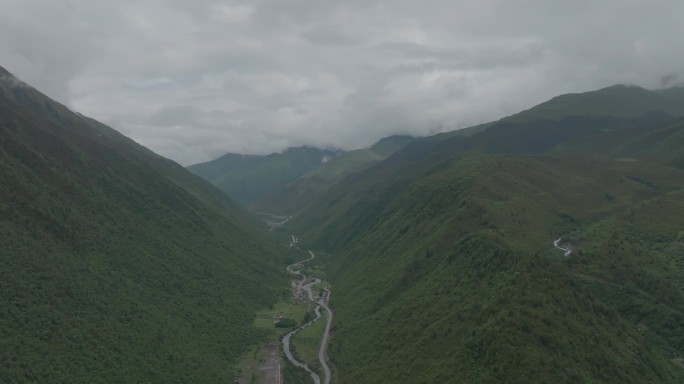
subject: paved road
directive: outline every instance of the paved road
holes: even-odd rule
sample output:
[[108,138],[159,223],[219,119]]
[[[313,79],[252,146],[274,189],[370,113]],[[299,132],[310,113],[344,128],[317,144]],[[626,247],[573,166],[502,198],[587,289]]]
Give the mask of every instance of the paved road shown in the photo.
[[300,272],[299,270],[295,271],[292,268],[298,265],[306,262],[309,261],[315,257],[315,255],[310,251],[309,250],[310,256],[309,258],[290,265],[287,267],[287,271],[294,274],[299,274],[297,275],[303,276]]
[[572,250],[569,248],[563,247],[559,245],[560,242],[562,238],[560,236],[558,239],[553,242],[554,247],[564,252],[564,256],[568,256],[571,254]]
[[[288,272],[292,274],[302,276],[298,284],[298,289],[304,289],[307,293],[309,300],[317,304],[314,310],[316,317],[309,322],[290,332],[284,336],[282,340],[285,353],[287,358],[292,364],[305,370],[310,374],[315,384],[321,384],[320,377],[305,364],[296,360],[290,350],[290,338],[303,329],[311,325],[321,318],[320,308],[323,307],[328,313],[326,325],[319,350],[319,360],[323,369],[325,374],[323,384],[329,384],[331,380],[331,372],[326,360],[327,341],[328,341],[333,314],[327,305],[330,295],[330,291],[326,288],[324,296],[315,301],[311,287],[320,283],[320,279],[316,278],[305,285],[303,284],[308,278],[298,270],[292,268],[296,266],[311,260],[316,257],[312,251],[309,251],[310,256],[309,258],[293,264],[287,267]],[[293,242],[297,243],[293,235]]]
[[326,355],[328,336],[329,338],[330,329],[333,317],[333,314],[329,307],[326,304],[329,299],[330,295],[330,291],[327,289],[325,289],[326,294],[323,298],[319,299],[318,303],[328,312],[327,321],[324,333],[322,338],[321,345],[319,351],[319,360],[323,368],[325,375],[324,384],[329,384],[331,379],[331,372],[326,360]]

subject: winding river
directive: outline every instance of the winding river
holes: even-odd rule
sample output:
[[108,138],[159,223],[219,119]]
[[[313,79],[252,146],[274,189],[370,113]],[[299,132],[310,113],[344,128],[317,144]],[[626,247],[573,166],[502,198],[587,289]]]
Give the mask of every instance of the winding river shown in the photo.
[[[303,369],[311,375],[312,379],[315,384],[321,384],[321,377],[306,364],[295,359],[290,348],[290,339],[297,333],[310,326],[321,318],[321,306],[328,312],[326,327],[321,341],[321,345],[319,351],[319,360],[324,372],[323,384],[329,384],[331,379],[331,372],[325,358],[328,339],[333,316],[333,313],[327,305],[330,295],[330,291],[325,288],[325,294],[317,300],[314,300],[314,296],[311,287],[322,282],[317,278],[305,285],[303,284],[308,278],[298,270],[294,270],[293,267],[311,260],[315,257],[313,252],[309,250],[310,258],[294,263],[286,268],[291,274],[301,276],[301,278],[297,285],[300,290],[304,289],[307,294],[309,301],[316,303],[314,310],[316,316],[314,319],[286,334],[282,339],[283,347],[287,359],[295,366]],[[296,245],[295,239],[293,235],[293,241]]]

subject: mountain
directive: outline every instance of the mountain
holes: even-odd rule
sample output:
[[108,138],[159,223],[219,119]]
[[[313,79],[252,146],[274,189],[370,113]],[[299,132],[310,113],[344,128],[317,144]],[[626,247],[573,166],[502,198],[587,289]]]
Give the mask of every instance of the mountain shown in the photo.
[[254,204],[255,210],[279,214],[291,214],[301,211],[312,201],[345,177],[353,173],[361,171],[383,160],[401,149],[413,141],[413,137],[396,135],[382,139],[369,148],[358,149],[342,153],[281,187],[275,189],[262,200]]
[[289,148],[282,153],[275,153],[265,156],[228,154],[209,162],[188,166],[189,170],[215,185],[241,203],[255,211],[289,215],[299,211],[330,187],[352,173],[360,171],[388,157],[414,140],[411,136],[390,136],[379,141],[369,148],[358,149],[346,152],[339,150],[324,150],[308,147]]
[[[390,136],[367,148],[347,152],[321,153],[311,148],[291,148],[281,154],[262,156],[228,154],[218,159],[206,163],[190,166],[189,169],[220,188],[240,202],[254,210],[277,214],[291,215],[299,212],[328,189],[350,174],[364,170],[411,144],[422,147],[450,140],[472,146],[492,147],[494,151],[501,151],[495,146],[538,146],[537,151],[544,151],[568,138],[593,133],[599,125],[603,130],[669,120],[674,117],[684,116],[684,88],[678,87],[652,91],[635,86],[617,85],[590,92],[561,95],[530,109],[497,121],[417,139],[406,136]],[[563,130],[565,137],[549,131],[550,125],[555,130]],[[477,136],[481,143],[464,139]],[[318,159],[330,157],[330,161],[322,162]],[[551,138],[557,142],[542,142]],[[314,158],[302,156],[304,152]]]
[[[513,116],[462,132],[426,138],[389,137],[366,149],[344,153],[301,148],[267,156],[231,156],[198,167],[203,177],[243,188],[247,205],[301,212],[284,225],[326,265],[310,267],[332,286],[331,303],[335,312],[330,354],[339,383],[514,383],[547,382],[684,383],[684,248],[684,172],[681,149],[684,138],[680,89],[649,91],[634,87],[619,86],[582,94],[561,96]],[[235,359],[268,332],[252,327],[255,312],[283,298],[286,282],[280,267],[295,256],[266,237],[249,213],[208,182],[102,124],[70,111],[0,68],[0,362],[0,382],[232,382]]]
[[626,118],[634,118],[653,111],[662,111],[673,116],[684,116],[684,87],[676,87],[658,90],[649,90],[633,85],[616,85],[594,91],[561,95],[553,98],[530,109],[505,118],[505,120],[523,122],[535,120],[551,120],[569,116],[608,116]]
[[[301,243],[327,255],[326,279],[332,283],[332,302],[336,315],[331,354],[341,383],[434,382],[504,383],[553,382],[678,383],[684,381],[684,337],[684,292],[681,230],[684,220],[684,173],[679,162],[684,128],[677,105],[671,97],[680,91],[652,91],[620,86],[583,94],[556,98],[531,111],[497,121],[468,136],[445,135],[414,141],[384,160],[335,184],[290,222],[290,230],[301,235]],[[557,247],[571,249],[569,255]]]
[[73,112],[0,69],[0,291],[0,382],[232,382],[234,364],[247,347],[264,336],[252,326],[255,311],[276,301],[286,281],[278,269],[286,252],[269,240],[242,209],[213,186],[169,160],[155,154],[103,124]]
[[209,162],[192,165],[188,169],[218,187],[238,202],[246,206],[250,206],[257,202],[268,194],[274,189],[321,165],[339,154],[339,151],[331,150],[324,150],[308,147],[289,148],[281,153],[273,153],[265,156],[257,155],[249,155],[227,154]]
[[678,117],[684,115],[684,87],[677,87],[655,90],[649,90],[633,85],[616,85],[593,91],[560,95],[529,109],[493,122],[486,123],[463,129],[441,133],[424,139],[430,141],[438,141],[457,136],[472,136],[487,129],[492,125],[498,123],[527,123],[537,121],[549,121],[565,119],[574,117],[589,118],[607,118],[632,119],[651,114],[659,114]]
[[[664,357],[674,357],[673,351],[681,351],[682,284],[676,278],[681,269],[667,271],[677,259],[674,249],[663,254],[650,248],[655,234],[612,226],[632,201],[650,205],[660,196],[640,180],[658,184],[665,193],[675,193],[684,176],[677,171],[634,169],[633,163],[601,164],[570,159],[505,156],[464,158],[444,165],[440,170],[420,178],[402,178],[389,186],[371,186],[347,198],[355,204],[314,239],[315,246],[333,253],[328,270],[335,294],[336,326],[332,355],[343,382],[394,382],[401,379],[411,382],[554,382],[573,379],[580,382],[678,382],[684,375]],[[552,243],[561,235],[581,253],[565,259]],[[664,247],[677,247],[677,220],[657,243]],[[639,234],[633,253],[625,240]],[[646,336],[638,330],[641,323],[651,328]],[[645,337],[668,340],[661,343],[649,342]],[[644,222],[659,217],[657,212]],[[609,253],[615,247],[623,252]]]
[[583,154],[590,155],[595,154],[601,157],[632,161],[637,160],[664,163],[679,168],[684,168],[684,123],[684,118],[678,118],[659,123],[641,126],[635,126],[628,129],[601,132],[565,143],[558,148],[557,152],[569,153],[579,155]]

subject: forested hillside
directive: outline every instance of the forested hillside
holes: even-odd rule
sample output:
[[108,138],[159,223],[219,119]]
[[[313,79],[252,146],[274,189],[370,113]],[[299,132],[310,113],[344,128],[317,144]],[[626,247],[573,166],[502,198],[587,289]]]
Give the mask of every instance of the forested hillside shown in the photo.
[[286,281],[277,271],[283,250],[264,237],[245,212],[215,188],[173,162],[150,152],[108,127],[69,111],[3,70],[0,74],[0,287],[0,382],[229,382],[235,362],[246,346],[262,337],[252,326],[254,311],[275,301]]
[[[344,180],[311,205],[292,225],[308,245],[331,254],[327,271],[335,292],[332,301],[337,317],[331,355],[343,383],[381,383],[402,381],[416,383],[505,382],[678,383],[684,379],[680,356],[684,349],[684,292],[681,242],[684,172],[678,168],[680,145],[675,144],[684,126],[663,109],[649,107],[634,115],[577,115],[572,107],[565,115],[524,122],[504,119],[469,137],[450,136],[413,143],[381,163]],[[557,245],[572,251],[567,256]],[[632,108],[633,97],[623,108]]]
[[342,1],[170,1],[0,0],[0,66],[0,100],[0,383],[421,384],[684,384],[684,46],[679,39],[684,23],[684,1],[470,1],[462,0]]
[[248,206],[254,205],[267,196],[274,190],[280,188],[299,176],[317,168],[339,154],[338,151],[320,149],[308,147],[289,148],[281,153],[274,153],[267,155],[253,155],[227,154],[208,162],[193,165],[188,167],[189,170],[215,185],[241,204]]
[[385,159],[414,141],[414,138],[407,136],[390,136],[379,141],[369,148],[364,148],[342,153],[284,185],[275,187],[260,201],[253,206],[257,210],[279,214],[292,215],[304,209],[313,201],[347,176],[365,169]]

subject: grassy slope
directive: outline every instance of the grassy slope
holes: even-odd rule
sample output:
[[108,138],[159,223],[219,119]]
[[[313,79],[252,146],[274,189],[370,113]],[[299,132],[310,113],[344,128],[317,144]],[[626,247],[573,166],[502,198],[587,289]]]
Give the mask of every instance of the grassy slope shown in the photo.
[[[330,272],[334,283],[337,318],[333,354],[343,382],[459,382],[554,382],[573,379],[582,382],[679,382],[684,373],[664,358],[654,344],[647,342],[624,312],[622,317],[612,302],[576,276],[568,261],[560,258],[550,242],[559,235],[578,230],[604,217],[617,215],[635,203],[681,187],[684,176],[680,171],[622,162],[598,163],[586,160],[504,156],[486,157],[475,156],[447,162],[425,171],[402,176],[385,174],[383,180],[392,180],[392,185],[368,184],[360,191],[349,191],[333,205],[339,208],[346,199],[357,200],[319,233],[320,223],[315,223],[310,231],[319,247],[334,251]],[[610,266],[614,255],[592,252],[592,267]],[[634,178],[656,182],[662,189],[657,191]],[[655,303],[660,298],[656,295],[643,299]],[[609,234],[603,231],[595,235],[604,240]],[[336,215],[330,209],[320,216]],[[639,273],[633,266],[628,271]]]
[[0,381],[79,382],[213,382],[230,380],[233,364],[245,347],[262,336],[251,327],[254,310],[269,305],[285,283],[277,270],[279,250],[257,232],[254,225],[241,223],[246,215],[218,191],[176,164],[151,153],[105,126],[72,113],[32,89],[4,87],[0,100],[0,291]]

